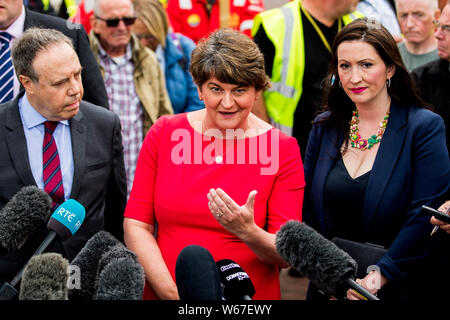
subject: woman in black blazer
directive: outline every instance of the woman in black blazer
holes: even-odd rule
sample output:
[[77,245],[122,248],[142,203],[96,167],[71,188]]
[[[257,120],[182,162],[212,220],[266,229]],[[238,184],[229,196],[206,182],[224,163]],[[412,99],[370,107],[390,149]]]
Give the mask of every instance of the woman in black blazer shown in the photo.
[[[358,19],[347,26],[337,35],[332,50],[332,60],[324,90],[324,112],[316,118],[309,140],[304,163],[306,186],[303,214],[305,222],[330,239],[338,237],[364,243],[368,242],[383,246],[389,251],[375,264],[376,268],[358,282],[376,294],[383,285],[409,285],[408,293],[396,299],[406,298],[422,290],[426,283],[423,269],[431,248],[430,235],[432,227],[427,216],[421,213],[421,205],[436,206],[443,202],[443,196],[449,187],[450,175],[450,164],[446,147],[444,123],[440,116],[426,109],[426,105],[418,95],[413,83],[403,64],[394,39],[385,28],[373,21],[365,19]],[[358,295],[349,290],[347,299],[359,299]],[[308,296],[312,299],[317,296],[311,288]]]

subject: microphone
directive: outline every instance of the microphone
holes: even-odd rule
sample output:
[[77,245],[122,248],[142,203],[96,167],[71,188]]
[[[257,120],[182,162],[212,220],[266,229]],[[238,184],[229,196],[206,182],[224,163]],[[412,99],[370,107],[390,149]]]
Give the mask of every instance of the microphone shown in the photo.
[[61,254],[53,253],[46,253],[34,256],[33,256],[28,263],[25,268],[20,286],[19,300],[68,300],[68,291],[67,282],[69,277],[68,272],[69,263],[67,259],[63,258]]
[[145,283],[144,269],[138,261],[136,255],[121,243],[119,243],[103,254],[99,262],[96,280],[97,280],[97,289],[94,296],[94,300],[142,300]]
[[[47,227],[50,231],[39,247],[32,256],[41,254],[52,242],[55,238],[57,234],[64,240],[66,240],[76,232],[84,221],[85,215],[85,209],[80,203],[73,199],[69,199],[59,206],[54,212],[50,218]],[[0,289],[0,300],[11,300],[15,299],[18,293],[15,287],[20,281],[25,268],[25,265],[13,279],[11,283],[5,282]]]
[[10,199],[0,212],[0,245],[8,252],[12,252],[20,249],[27,241],[28,237],[44,227],[51,214],[52,201],[49,195],[44,191],[35,186],[25,186]]
[[276,248],[281,257],[293,267],[310,279],[315,285],[327,293],[337,298],[345,297],[347,289],[351,288],[364,297],[369,300],[379,300],[376,296],[360,285],[354,279],[357,268],[357,264],[353,258],[344,251],[340,249],[332,242],[326,239],[312,228],[296,220],[292,220],[285,223],[276,234]]
[[184,248],[180,253],[177,259],[175,269],[175,276],[180,300],[222,300],[222,295],[219,275],[216,264],[210,252],[201,246],[195,245],[191,245]]
[[92,300],[96,292],[97,272],[100,261],[104,253],[108,252],[113,247],[119,244],[120,242],[108,232],[104,231],[99,231],[87,241],[85,245],[71,262],[71,266],[79,268],[80,272],[80,286],[69,290],[69,300]]
[[251,300],[255,293],[255,289],[248,275],[238,264],[233,261],[229,259],[223,259],[216,262],[217,267],[219,272],[221,282],[223,290],[223,295],[226,300]]

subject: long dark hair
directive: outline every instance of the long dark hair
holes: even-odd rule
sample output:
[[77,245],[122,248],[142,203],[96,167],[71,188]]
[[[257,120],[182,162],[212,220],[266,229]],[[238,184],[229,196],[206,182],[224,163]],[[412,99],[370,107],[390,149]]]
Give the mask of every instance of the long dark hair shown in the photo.
[[344,91],[339,85],[337,48],[343,41],[359,41],[367,43],[373,46],[387,67],[391,66],[395,66],[395,72],[390,81],[390,86],[388,86],[388,93],[392,99],[397,101],[404,106],[413,106],[423,108],[428,108],[426,102],[420,97],[419,92],[412,78],[404,65],[396,43],[389,31],[376,21],[372,19],[363,18],[354,21],[343,28],[338,34],[333,42],[331,63],[326,77],[324,81],[324,85],[323,106],[320,112],[329,111],[328,116],[322,118],[317,122],[325,125],[336,127],[344,138],[344,147],[342,153],[346,151],[348,146],[349,128],[349,124],[355,105]]

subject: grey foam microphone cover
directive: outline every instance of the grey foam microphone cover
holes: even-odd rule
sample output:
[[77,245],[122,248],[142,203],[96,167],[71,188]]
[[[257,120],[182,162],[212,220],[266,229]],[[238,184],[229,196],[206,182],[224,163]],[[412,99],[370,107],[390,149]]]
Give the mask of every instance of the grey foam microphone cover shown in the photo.
[[51,214],[52,201],[49,195],[44,191],[35,186],[25,186],[10,199],[0,212],[0,245],[9,252],[19,250],[26,241],[29,236],[41,229],[45,228],[48,220]]
[[145,282],[145,276],[143,267],[139,263],[136,255],[120,243],[113,247],[107,252],[103,254],[98,266],[97,279],[97,290],[93,300],[140,300],[142,299]]
[[104,231],[99,231],[94,236],[89,239],[85,245],[71,262],[71,266],[75,266],[79,268],[80,280],[80,286],[77,288],[72,288],[69,292],[71,300],[82,299],[90,300],[94,297],[97,287],[97,274],[98,266],[103,254],[109,251],[113,247],[120,243],[117,239],[108,232]]
[[336,297],[340,297],[345,293],[346,289],[345,280],[355,276],[357,268],[357,264],[355,260],[344,251],[339,248],[332,242],[326,239],[312,228],[303,223],[294,220],[290,220],[284,224],[276,234],[276,248],[282,258],[294,268],[310,279],[317,287],[330,294]]
[[68,268],[69,266],[69,261],[56,253],[44,253],[44,254],[33,256],[28,263],[24,271],[20,287],[19,300],[68,300],[68,289],[67,285],[69,274]]

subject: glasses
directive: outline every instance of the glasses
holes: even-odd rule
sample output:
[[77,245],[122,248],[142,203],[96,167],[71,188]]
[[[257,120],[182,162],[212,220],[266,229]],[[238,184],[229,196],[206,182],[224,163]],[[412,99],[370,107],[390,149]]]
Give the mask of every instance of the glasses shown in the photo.
[[120,21],[123,21],[126,26],[129,26],[134,24],[136,19],[136,17],[124,17],[120,18],[104,19],[100,17],[96,16],[94,16],[98,19],[105,22],[108,27],[117,27]]
[[439,21],[433,21],[434,26],[436,29],[436,31],[439,30],[440,27],[442,31],[446,36],[450,36],[450,25],[441,25]]
[[158,41],[158,39],[152,35],[148,34],[136,34],[135,32],[136,37],[140,40],[144,40],[148,42],[151,42]]

